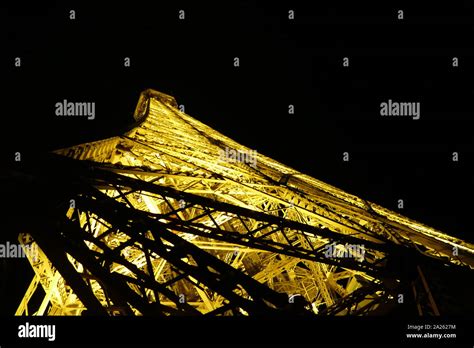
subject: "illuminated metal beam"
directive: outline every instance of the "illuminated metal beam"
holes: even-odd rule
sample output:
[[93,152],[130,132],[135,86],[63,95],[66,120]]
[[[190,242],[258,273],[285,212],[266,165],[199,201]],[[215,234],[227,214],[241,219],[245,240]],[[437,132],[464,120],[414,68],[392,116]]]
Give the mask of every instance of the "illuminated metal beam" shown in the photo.
[[[474,246],[310,177],[237,143],[178,110],[173,97],[148,89],[141,94],[135,113],[136,125],[126,133],[111,138],[61,149],[41,160],[41,168],[33,166],[24,170],[36,180],[32,191],[47,192],[54,203],[40,208],[45,216],[54,214],[23,236],[22,243],[40,245],[39,261],[29,260],[36,274],[17,310],[17,315],[35,314],[62,315],[98,314],[117,315],[239,315],[290,313],[328,315],[365,315],[392,305],[397,292],[408,288],[403,273],[391,266],[394,260],[413,260],[415,268],[418,260],[429,259],[442,264],[474,268]],[[230,149],[253,155],[254,163],[232,161],[222,155]],[[33,309],[31,299],[35,291],[43,291],[43,305]],[[362,247],[365,253],[361,259],[351,257],[351,246]],[[432,308],[435,299],[428,297]],[[332,246],[336,252],[327,255]]]

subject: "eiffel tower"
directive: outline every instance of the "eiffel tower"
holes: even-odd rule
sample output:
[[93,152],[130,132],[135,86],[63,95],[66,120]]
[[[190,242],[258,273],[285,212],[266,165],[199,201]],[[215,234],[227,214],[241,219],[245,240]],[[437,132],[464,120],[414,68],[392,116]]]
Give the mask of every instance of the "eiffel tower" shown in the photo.
[[410,299],[420,315],[440,315],[421,265],[427,263],[471,270],[474,266],[474,246],[389,210],[324,183],[241,145],[180,111],[174,97],[152,90],[141,92],[134,116],[135,124],[121,135],[57,150],[22,168],[27,190],[32,190],[46,199],[36,206],[36,214],[18,236],[25,249],[34,274],[15,315],[206,315],[210,316],[253,315],[368,315],[386,312]]

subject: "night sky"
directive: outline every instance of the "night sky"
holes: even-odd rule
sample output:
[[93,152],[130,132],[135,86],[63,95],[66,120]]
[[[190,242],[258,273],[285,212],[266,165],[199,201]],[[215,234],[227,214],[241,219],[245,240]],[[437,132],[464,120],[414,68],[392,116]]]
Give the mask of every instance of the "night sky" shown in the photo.
[[[26,160],[37,153],[118,134],[134,121],[132,116],[141,90],[152,88],[175,97],[189,115],[243,144],[311,176],[396,211],[397,199],[404,199],[402,214],[450,234],[474,243],[470,222],[474,182],[472,171],[474,140],[471,119],[474,115],[472,78],[474,69],[472,39],[474,32],[474,3],[466,1],[436,3],[400,1],[327,3],[306,0],[273,2],[237,1],[153,1],[95,4],[43,1],[27,6],[20,2],[0,4],[2,100],[2,154],[4,164],[13,161],[13,152],[21,151]],[[96,119],[55,117],[55,103],[63,100],[96,102]],[[421,103],[420,120],[403,117],[380,117],[380,103],[388,100]],[[459,152],[459,162],[452,162],[452,151]],[[131,57],[131,67],[124,67],[124,57]],[[233,57],[240,57],[240,67],[233,67]],[[350,57],[350,67],[343,67],[343,57]],[[459,67],[452,67],[452,57],[459,57]],[[295,115],[288,114],[288,104],[295,105]],[[179,9],[185,10],[185,20],[178,20]],[[289,9],[295,10],[295,20],[288,20]],[[342,160],[345,150],[351,155],[348,163]],[[21,67],[14,67],[15,57],[21,57]],[[76,11],[76,20],[68,18],[71,9]],[[397,19],[398,10],[403,10],[404,20]]]

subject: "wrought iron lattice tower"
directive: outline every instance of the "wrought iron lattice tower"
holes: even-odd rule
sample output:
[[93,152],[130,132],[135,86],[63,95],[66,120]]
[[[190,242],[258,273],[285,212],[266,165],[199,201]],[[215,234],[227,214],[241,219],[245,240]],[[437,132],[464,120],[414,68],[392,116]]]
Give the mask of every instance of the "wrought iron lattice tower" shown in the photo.
[[[423,276],[417,260],[423,260],[472,269],[474,265],[474,246],[310,177],[237,143],[180,111],[173,97],[149,89],[141,94],[135,113],[136,125],[123,135],[58,150],[43,161],[40,175],[33,179],[35,187],[43,186],[49,200],[42,205],[43,216],[18,236],[23,245],[38,247],[28,257],[35,274],[17,310],[16,315],[221,315],[289,314],[314,315],[361,315],[375,313],[394,304],[400,294],[417,293],[419,312],[437,314],[438,310],[424,278],[421,283],[414,281]],[[413,267],[415,276],[406,272],[406,265]],[[46,188],[55,186],[54,194]],[[40,301],[31,300],[39,294]]]

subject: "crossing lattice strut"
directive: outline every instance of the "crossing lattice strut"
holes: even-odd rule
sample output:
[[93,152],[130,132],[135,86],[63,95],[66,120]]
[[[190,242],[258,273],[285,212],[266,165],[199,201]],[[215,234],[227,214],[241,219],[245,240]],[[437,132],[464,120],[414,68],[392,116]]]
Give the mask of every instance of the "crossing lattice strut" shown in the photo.
[[[37,259],[29,257],[35,275],[17,311],[16,315],[70,315],[91,314],[170,315],[247,315],[271,313],[289,313],[331,315],[371,313],[394,302],[398,293],[406,290],[406,277],[393,264],[393,260],[433,259],[440,263],[474,268],[474,246],[298,172],[235,142],[178,110],[172,97],[149,89],[141,94],[135,113],[136,126],[123,135],[58,150],[51,158],[52,175],[41,179],[44,185],[64,185],[46,219],[29,232],[20,234],[20,240],[24,245],[39,244]],[[231,152],[254,157],[252,162],[226,157]],[[37,291],[44,291],[40,305],[30,300]],[[64,174],[62,165],[71,169]]]

